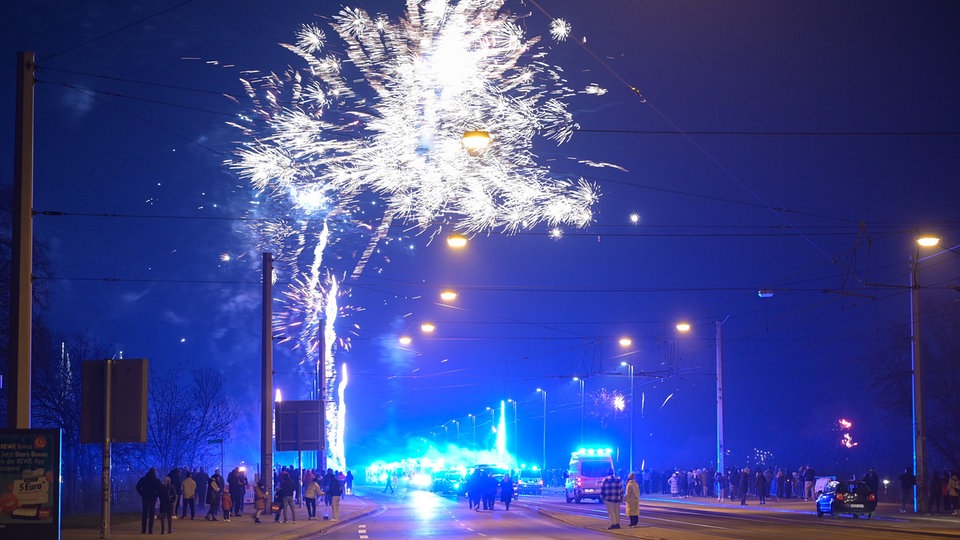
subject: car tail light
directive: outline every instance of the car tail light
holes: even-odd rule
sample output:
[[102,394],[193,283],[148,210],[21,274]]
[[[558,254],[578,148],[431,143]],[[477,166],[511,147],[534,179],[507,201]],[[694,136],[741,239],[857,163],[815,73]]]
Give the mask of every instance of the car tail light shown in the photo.
[[844,499],[844,497],[843,493],[837,493],[836,496],[836,500],[842,502]]
[[874,493],[870,493],[868,500],[871,501],[871,502],[876,500],[875,494]]
[[576,484],[578,488],[582,487],[582,478],[578,477],[576,483]]

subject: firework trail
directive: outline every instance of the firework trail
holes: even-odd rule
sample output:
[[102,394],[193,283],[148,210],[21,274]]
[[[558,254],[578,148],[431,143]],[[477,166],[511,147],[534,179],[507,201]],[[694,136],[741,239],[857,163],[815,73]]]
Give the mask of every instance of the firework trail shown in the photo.
[[[234,123],[246,136],[229,165],[258,192],[257,215],[285,217],[252,221],[258,247],[276,253],[276,269],[292,284],[285,294],[285,307],[275,323],[306,354],[314,351],[320,325],[324,324],[329,355],[324,357],[328,397],[335,394],[334,344],[347,345],[333,334],[330,313],[337,314],[337,297],[349,292],[337,286],[336,275],[357,277],[394,220],[415,231],[435,233],[444,227],[466,234],[495,231],[510,233],[539,226],[588,226],[599,191],[581,178],[562,178],[537,162],[533,144],[563,144],[577,128],[565,100],[578,94],[569,88],[560,68],[549,64],[537,37],[526,38],[518,20],[504,8],[504,0],[407,0],[404,16],[397,20],[346,6],[329,23],[338,46],[333,46],[324,27],[302,24],[294,43],[282,45],[302,59],[306,66],[276,74],[252,74],[241,81],[254,107],[249,117]],[[467,131],[488,133],[492,144],[477,152],[469,152],[461,142]],[[337,254],[337,244],[361,237],[368,246],[360,258]],[[569,24],[555,19],[549,30],[558,41],[569,34]],[[343,468],[343,455],[333,455],[333,467]],[[342,434],[342,425],[331,425],[327,431]]]

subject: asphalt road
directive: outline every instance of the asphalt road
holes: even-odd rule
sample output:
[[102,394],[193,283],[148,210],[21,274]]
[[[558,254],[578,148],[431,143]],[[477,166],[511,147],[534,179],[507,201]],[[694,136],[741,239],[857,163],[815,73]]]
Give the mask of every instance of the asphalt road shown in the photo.
[[[821,539],[832,540],[866,538],[882,540],[960,538],[960,517],[901,513],[897,504],[881,503],[873,519],[854,519],[848,516],[818,517],[811,502],[771,500],[761,507],[753,499],[746,507],[730,502],[717,503],[713,498],[693,498],[674,501],[664,496],[647,496],[642,499],[639,528],[629,528],[623,515],[620,530],[607,531],[609,522],[603,505],[594,502],[566,503],[560,491],[549,492],[542,496],[523,496],[506,511],[500,502],[494,511],[470,511],[465,499],[422,491],[400,489],[394,494],[383,494],[381,488],[357,487],[356,495],[343,499],[340,521],[304,521],[305,513],[298,512],[299,523],[282,525],[267,520],[261,525],[252,524],[249,514],[233,519],[231,523],[182,520],[174,521],[176,537],[193,540],[229,538],[233,540],[295,540],[318,537],[358,540],[383,540],[423,538],[451,539],[470,538],[582,540],[623,537],[656,540],[716,539],[763,540]],[[141,538],[139,520],[131,520],[127,519],[113,525],[111,538]],[[63,540],[91,540],[99,538],[98,529],[63,529]],[[0,539],[9,537],[0,531]]]

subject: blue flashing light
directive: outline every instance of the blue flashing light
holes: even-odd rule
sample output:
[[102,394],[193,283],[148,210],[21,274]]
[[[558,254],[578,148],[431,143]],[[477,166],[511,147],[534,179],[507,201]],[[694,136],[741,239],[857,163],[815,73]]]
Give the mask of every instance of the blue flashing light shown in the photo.
[[583,455],[590,456],[605,456],[612,455],[613,451],[609,448],[581,448],[577,451],[572,453],[573,456]]

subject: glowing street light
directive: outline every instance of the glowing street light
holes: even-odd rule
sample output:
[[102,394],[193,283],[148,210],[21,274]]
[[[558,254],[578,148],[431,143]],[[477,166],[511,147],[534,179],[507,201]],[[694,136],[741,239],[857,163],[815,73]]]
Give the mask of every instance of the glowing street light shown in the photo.
[[463,248],[467,245],[468,241],[467,237],[461,234],[452,234],[447,237],[447,242],[448,246],[455,249],[459,249]]
[[689,323],[685,322],[681,322],[676,324],[676,329],[681,332],[686,332],[690,330],[691,329],[691,325]]
[[546,413],[547,409],[546,405],[547,397],[547,391],[541,388],[537,388],[536,391],[542,393],[543,399],[543,445],[542,470],[546,470]]
[[934,247],[938,245],[940,241],[940,237],[928,236],[921,236],[916,239],[917,244],[922,247]]
[[629,337],[622,337],[618,339],[618,344],[622,347],[628,347],[632,345],[632,339]]
[[413,339],[409,336],[405,335],[399,337],[398,341],[401,345],[406,346],[411,344]]
[[482,151],[488,147],[491,141],[491,136],[489,132],[481,130],[474,130],[470,131],[466,131],[463,136],[462,143],[470,156],[478,156]]
[[458,295],[457,291],[450,289],[446,289],[440,292],[440,299],[446,302],[450,302],[457,299]]
[[427,333],[431,333],[435,331],[437,327],[434,323],[430,322],[423,322],[420,327],[422,332]]

